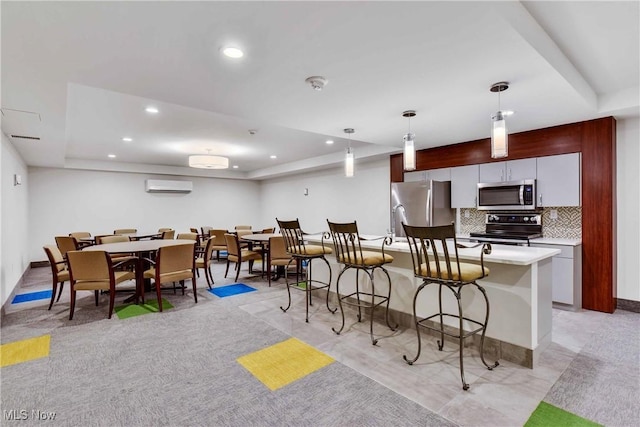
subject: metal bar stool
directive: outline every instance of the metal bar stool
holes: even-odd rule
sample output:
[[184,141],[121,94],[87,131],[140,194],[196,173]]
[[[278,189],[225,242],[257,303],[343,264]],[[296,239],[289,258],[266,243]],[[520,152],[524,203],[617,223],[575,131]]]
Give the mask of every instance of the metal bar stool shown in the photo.
[[[422,283],[416,290],[413,301],[413,317],[418,340],[418,347],[416,357],[410,360],[405,354],[404,359],[410,366],[419,358],[421,351],[421,342],[420,327],[440,332],[440,340],[437,341],[439,350],[443,350],[445,334],[458,340],[460,373],[464,391],[469,388],[464,375],[463,354],[464,340],[481,331],[480,356],[483,364],[491,371],[500,364],[497,360],[492,366],[486,362],[484,356],[484,340],[490,312],[489,302],[485,289],[475,281],[489,275],[489,269],[484,266],[484,254],[491,254],[491,246],[488,242],[482,246],[480,265],[469,263],[460,262],[458,256],[458,246],[455,236],[455,224],[433,227],[420,227],[410,226],[402,223],[407,237],[411,252],[415,277],[422,279]],[[480,291],[484,298],[486,306],[485,317],[483,322],[465,317],[461,302],[461,291],[468,285],[473,285]],[[431,284],[438,284],[439,312],[425,318],[418,319],[416,312],[416,302],[421,291]],[[456,298],[458,310],[457,314],[443,312],[442,294],[443,287],[449,289]],[[458,333],[445,332],[443,321],[444,317],[458,319]],[[473,326],[471,331],[464,331],[464,320]],[[450,253],[450,247],[446,241],[453,242],[453,258]],[[430,320],[438,317],[439,322]]]
[[[308,324],[309,318],[309,306],[312,306],[312,292],[322,289],[326,289],[326,303],[327,309],[334,314],[337,308],[331,309],[329,305],[329,290],[332,276],[330,264],[325,257],[325,254],[332,254],[331,248],[320,245],[310,245],[305,242],[304,236],[310,234],[304,232],[301,228],[298,219],[289,221],[281,221],[276,218],[279,227],[284,240],[287,253],[292,257],[287,266],[294,262],[297,264],[296,273],[296,282],[290,285],[288,275],[285,268],[285,279],[287,287],[288,297],[288,304],[286,308],[280,307],[285,313],[291,306],[291,294],[290,290],[291,286],[305,291],[306,313],[305,319]],[[325,282],[312,278],[312,260],[321,260],[325,262],[329,271],[329,280]],[[307,265],[306,274],[302,275],[304,263]]]
[[[369,240],[359,236],[356,222],[348,223],[334,223],[327,221],[334,244],[337,263],[344,265],[336,282],[336,291],[342,317],[342,324],[339,330],[331,328],[338,336],[344,328],[345,324],[344,310],[342,304],[358,306],[358,322],[362,322],[362,309],[371,308],[370,335],[373,346],[379,341],[373,337],[373,312],[376,307],[386,303],[385,318],[387,325],[394,332],[398,325],[392,326],[389,322],[389,303],[391,292],[391,280],[387,271],[382,265],[393,262],[393,256],[384,253],[384,246],[391,243],[390,238],[384,238],[381,252],[375,251],[362,250],[361,241]],[[356,269],[356,292],[341,296],[339,290],[340,280],[344,273],[351,269]],[[376,293],[375,288],[374,274],[376,270],[380,270],[386,275],[388,282],[388,293],[384,295]],[[361,270],[369,277],[371,285],[371,293],[360,289],[359,276]],[[370,297],[370,301],[361,300],[362,296]],[[355,303],[351,298],[355,296]]]

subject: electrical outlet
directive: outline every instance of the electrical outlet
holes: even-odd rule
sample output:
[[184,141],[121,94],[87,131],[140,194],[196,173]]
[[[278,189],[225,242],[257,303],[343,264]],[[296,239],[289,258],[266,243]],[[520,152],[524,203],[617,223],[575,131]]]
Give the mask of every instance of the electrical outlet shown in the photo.
[[469,210],[465,210],[464,212],[464,216],[465,218],[469,218],[470,216]]
[[554,220],[558,219],[558,214],[557,210],[553,209],[551,210],[550,211],[550,217],[553,221]]

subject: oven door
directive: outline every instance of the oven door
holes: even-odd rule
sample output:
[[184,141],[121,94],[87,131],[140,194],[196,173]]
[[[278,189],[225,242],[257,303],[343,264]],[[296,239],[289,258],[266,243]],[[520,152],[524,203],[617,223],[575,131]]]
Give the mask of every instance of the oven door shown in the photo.
[[480,243],[487,243],[504,245],[521,246],[530,246],[529,240],[503,238],[485,237],[470,237],[469,241]]
[[535,197],[535,180],[522,180],[517,181],[494,183],[479,183],[477,189],[477,210],[507,210],[511,211],[516,210],[536,210]]

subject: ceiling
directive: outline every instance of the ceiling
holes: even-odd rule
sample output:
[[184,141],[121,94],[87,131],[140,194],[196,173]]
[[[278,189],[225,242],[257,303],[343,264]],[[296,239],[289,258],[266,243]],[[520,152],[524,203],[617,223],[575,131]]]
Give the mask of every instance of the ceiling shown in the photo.
[[[508,81],[511,87],[500,95],[501,108],[516,112],[507,119],[510,133],[608,116],[637,117],[640,113],[640,14],[638,1],[504,2],[71,2],[1,2],[1,88],[2,128],[28,165],[37,166],[259,179],[340,165],[349,142],[343,128],[355,128],[351,143],[358,161],[378,159],[401,151],[403,134],[411,128],[420,149],[489,137],[490,116],[498,109],[498,96],[488,90],[494,82]],[[237,169],[201,170],[188,168],[188,154],[226,155]],[[241,47],[245,54],[242,59],[229,59],[219,52],[226,45]],[[329,80],[323,91],[315,91],[304,80],[317,74]],[[401,113],[409,108],[418,111],[410,123]],[[160,110],[156,115],[144,112],[151,104]],[[17,138],[10,135],[33,136],[41,140]]]

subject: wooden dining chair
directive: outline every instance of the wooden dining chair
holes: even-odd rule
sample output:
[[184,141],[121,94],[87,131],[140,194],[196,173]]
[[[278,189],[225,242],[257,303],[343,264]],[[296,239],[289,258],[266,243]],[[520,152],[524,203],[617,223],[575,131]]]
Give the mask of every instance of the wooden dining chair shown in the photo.
[[64,259],[66,260],[66,256],[67,252],[77,250],[79,249],[79,245],[77,239],[72,236],[56,236],[55,239],[56,244]]
[[225,236],[228,230],[220,229],[211,229],[209,232],[209,240],[213,239],[213,250],[216,251],[216,260],[219,261],[220,259],[220,251],[227,251]]
[[[59,301],[65,282],[70,280],[67,264],[57,246],[53,245],[48,245],[43,247],[50,264],[52,273],[52,294],[48,310],[51,310],[54,300]],[[57,300],[55,297],[58,284],[60,285],[60,289],[58,291]]]
[[267,271],[269,288],[271,286],[272,274],[272,267],[280,268],[284,269],[284,275],[288,275],[288,269],[292,264],[296,266],[295,260],[292,257],[287,251],[284,238],[281,236],[269,237]]
[[183,296],[185,292],[185,280],[191,280],[195,303],[197,303],[196,274],[195,257],[195,244],[190,244],[185,242],[185,244],[176,245],[161,247],[156,254],[155,261],[151,261],[154,266],[144,272],[143,276],[147,279],[153,279],[155,284],[159,311],[162,312],[162,300],[161,293],[162,289],[161,284],[179,282],[181,286]]
[[237,235],[228,233],[224,235],[227,247],[227,262],[225,274],[225,279],[228,273],[230,262],[234,262],[236,264],[235,268],[236,272],[235,281],[237,281],[239,276],[241,264],[246,261],[249,262],[249,271],[251,272],[253,264],[255,260],[262,260],[262,253],[246,249],[242,249],[240,246],[239,240]]
[[214,248],[214,243],[212,239],[208,239],[205,248],[204,252],[196,255],[195,266],[196,264],[196,269],[204,269],[205,276],[209,289],[212,289],[212,285],[214,284],[212,273],[210,268],[213,255]]
[[70,301],[70,311],[69,320],[73,320],[77,291],[94,291],[96,307],[98,305],[99,291],[107,291],[109,294],[109,310],[108,318],[111,318],[114,306],[116,286],[128,280],[135,280],[135,276],[133,272],[127,271],[114,271],[111,258],[107,252],[103,251],[69,251],[67,254],[69,265],[70,287],[71,296]]

